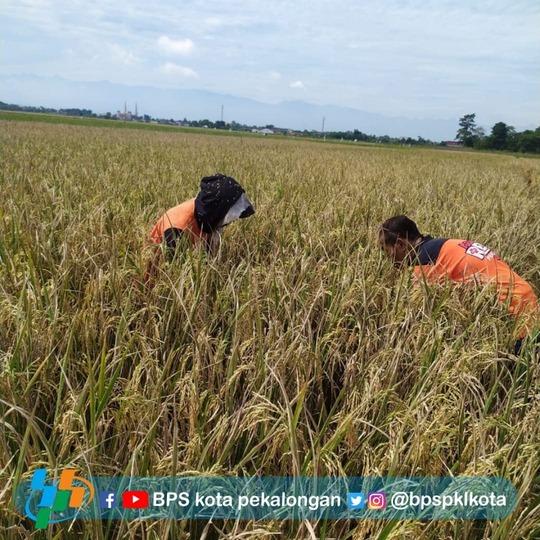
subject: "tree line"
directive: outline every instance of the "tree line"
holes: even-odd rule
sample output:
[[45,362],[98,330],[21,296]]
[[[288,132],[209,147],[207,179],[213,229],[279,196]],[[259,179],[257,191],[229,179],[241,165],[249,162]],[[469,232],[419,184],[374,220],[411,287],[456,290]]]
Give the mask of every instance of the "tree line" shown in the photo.
[[[151,122],[161,124],[200,128],[219,129],[231,131],[251,131],[266,128],[272,130],[275,134],[290,135],[304,137],[333,139],[357,142],[367,142],[387,144],[397,144],[410,146],[415,145],[432,145],[439,144],[420,137],[415,138],[407,137],[397,137],[369,135],[356,129],[351,131],[336,131],[323,133],[316,130],[294,130],[278,127],[272,124],[261,126],[242,124],[234,121],[226,122],[221,120],[213,121],[206,119],[196,120],[165,118],[155,118],[145,114],[137,116],[131,113],[130,121]],[[102,114],[98,114],[89,109],[71,108],[56,109],[42,106],[22,106],[14,104],[8,104],[0,101],[0,110],[4,110],[35,113],[43,113],[114,120],[125,120],[109,112]]]
[[409,146],[418,145],[434,145],[439,143],[437,143],[419,136],[417,138],[407,137],[392,137],[387,135],[379,136],[371,134],[367,134],[357,129],[350,131],[333,131],[325,133],[317,132],[306,132],[315,137],[325,137],[331,139],[335,139],[358,142],[358,141],[374,143],[389,144],[396,144]]
[[459,128],[457,132],[456,139],[461,142],[464,146],[472,148],[481,149],[502,150],[518,152],[540,153],[540,126],[534,130],[526,130],[518,133],[513,127],[503,122],[498,122],[494,124],[489,134],[486,134],[484,130],[476,125],[476,115],[473,113],[464,115],[459,121]]
[[[502,122],[498,122],[491,128],[491,132],[487,135],[484,129],[476,125],[476,113],[467,114],[460,118],[456,138],[463,146],[483,150],[503,150],[517,152],[540,153],[540,128],[518,132],[513,127]],[[357,142],[364,142],[410,146],[446,146],[447,142],[436,142],[420,137],[393,137],[386,135],[380,136],[365,133],[357,129],[346,131],[332,131],[324,133],[316,130],[291,130],[270,125],[263,126],[272,129],[274,133]],[[180,120],[157,118],[144,114],[139,116],[131,115],[131,120],[149,123],[153,122],[161,124],[216,129],[224,129],[232,131],[249,131],[261,128],[257,126],[247,125],[236,122],[212,121],[208,119],[198,120]],[[0,110],[56,114],[63,115],[117,120],[117,116],[108,112],[104,114],[96,114],[91,109],[69,108],[56,109],[44,107],[26,106],[5,103],[0,101]]]
[[[217,129],[223,129],[235,131],[248,131],[261,128],[257,126],[246,125],[233,121],[229,123],[220,120],[215,122],[208,119],[196,120],[164,118],[153,117],[147,114],[136,115],[131,113],[128,121],[135,121],[149,123],[154,123],[177,126]],[[37,106],[23,106],[15,104],[11,104],[0,101],[0,110],[19,112],[50,114],[78,117],[125,121],[125,118],[116,114],[109,112],[101,114],[95,113],[91,109],[77,108],[62,108],[58,109],[49,107]],[[285,132],[289,130],[281,128],[276,128],[272,125],[263,126],[263,127],[275,129],[276,131]]]

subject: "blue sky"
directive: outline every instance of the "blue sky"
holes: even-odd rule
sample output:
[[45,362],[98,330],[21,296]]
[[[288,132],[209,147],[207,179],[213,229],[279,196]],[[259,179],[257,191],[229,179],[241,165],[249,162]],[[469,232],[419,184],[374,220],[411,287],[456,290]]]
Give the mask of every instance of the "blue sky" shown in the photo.
[[[123,2],[64,0],[3,0],[0,21],[0,74],[29,74],[61,77],[81,81],[107,80],[117,83],[172,88],[200,88],[274,103],[285,100],[300,100],[318,104],[334,104],[392,116],[419,118],[453,118],[472,111],[487,125],[500,119],[520,127],[540,124],[540,1],[409,1],[377,0],[215,1],[157,1],[130,0]],[[39,88],[35,88],[35,104],[40,104]]]

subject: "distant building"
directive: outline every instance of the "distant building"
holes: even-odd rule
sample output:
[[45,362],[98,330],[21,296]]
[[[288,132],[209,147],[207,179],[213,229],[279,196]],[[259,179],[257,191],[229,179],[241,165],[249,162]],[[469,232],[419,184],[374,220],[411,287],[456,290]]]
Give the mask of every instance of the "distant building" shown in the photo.
[[132,119],[132,115],[131,111],[124,111],[126,112],[117,111],[115,117],[120,120],[131,121]]
[[266,128],[259,129],[255,128],[254,127],[251,131],[254,133],[258,133],[263,135],[267,135],[274,134],[274,132],[272,129]]
[[[124,111],[122,112],[118,110],[115,116],[117,119],[127,121],[131,121],[134,117],[132,113],[132,112],[127,110],[127,103],[125,103],[124,106]],[[137,115],[137,103],[136,105],[136,109],[135,118]]]

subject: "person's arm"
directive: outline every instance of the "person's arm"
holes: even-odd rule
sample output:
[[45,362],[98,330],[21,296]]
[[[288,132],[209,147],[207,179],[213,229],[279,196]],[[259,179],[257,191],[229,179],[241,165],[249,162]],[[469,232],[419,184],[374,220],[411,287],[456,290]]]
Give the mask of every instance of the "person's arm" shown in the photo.
[[163,238],[165,244],[168,251],[172,256],[175,252],[177,248],[178,239],[183,235],[183,230],[178,228],[170,227],[164,231]]
[[[152,246],[153,252],[147,264],[144,279],[144,283],[147,288],[153,288],[155,281],[163,255],[162,243],[154,243]],[[163,234],[163,242],[169,254],[174,254],[177,244],[178,239],[182,236],[183,232],[181,229],[175,228],[167,228]]]

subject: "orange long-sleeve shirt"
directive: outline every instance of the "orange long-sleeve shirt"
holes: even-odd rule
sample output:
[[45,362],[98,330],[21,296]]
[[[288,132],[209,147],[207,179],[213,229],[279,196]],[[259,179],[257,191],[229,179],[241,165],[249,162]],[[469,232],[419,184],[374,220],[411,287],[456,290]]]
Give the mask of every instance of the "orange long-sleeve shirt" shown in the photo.
[[162,242],[164,238],[164,234],[167,229],[176,229],[181,230],[183,234],[188,234],[194,244],[206,239],[206,234],[202,232],[195,217],[195,199],[193,198],[182,203],[168,210],[161,216],[152,229],[150,233],[150,238],[152,242],[158,244]]
[[519,337],[524,337],[531,329],[532,325],[540,319],[539,312],[538,299],[531,285],[511,269],[509,265],[488,248],[480,244],[466,240],[452,239],[434,239],[427,237],[417,249],[417,256],[420,264],[414,267],[414,275],[420,279],[424,278],[430,282],[440,282],[446,280],[462,283],[479,283],[484,285],[493,284],[496,288],[500,302],[507,303],[510,313],[520,320]]

